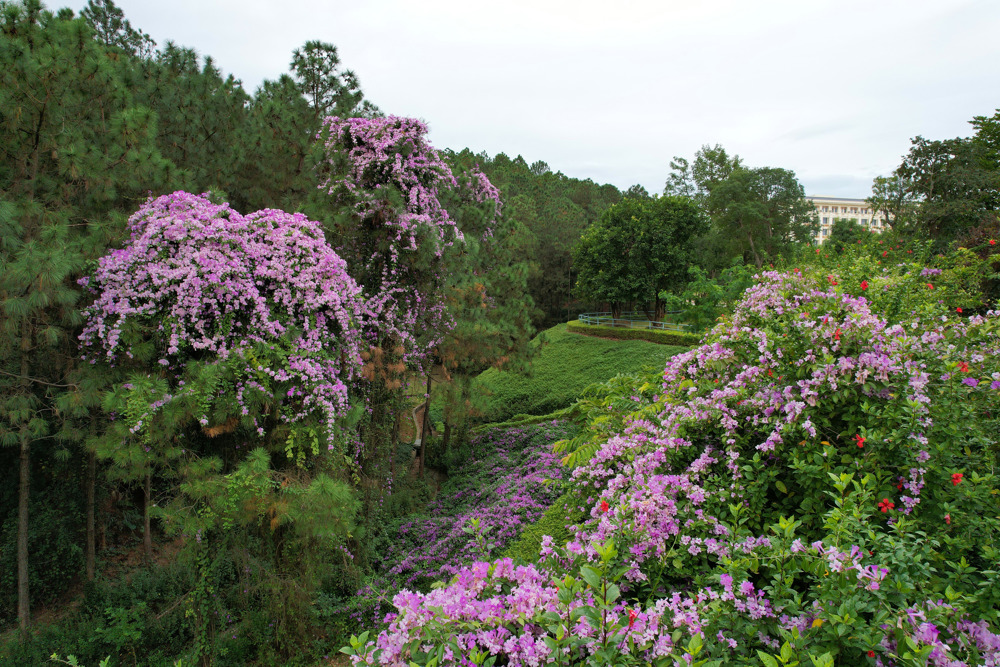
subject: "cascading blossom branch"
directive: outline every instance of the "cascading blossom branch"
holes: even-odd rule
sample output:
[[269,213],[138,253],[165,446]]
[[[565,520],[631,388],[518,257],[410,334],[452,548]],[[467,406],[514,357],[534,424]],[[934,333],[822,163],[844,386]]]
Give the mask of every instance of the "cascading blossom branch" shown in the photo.
[[443,257],[450,248],[460,247],[466,241],[456,219],[442,201],[446,199],[485,207],[488,218],[481,240],[492,237],[492,227],[501,212],[500,193],[478,169],[471,170],[460,182],[440,153],[426,141],[427,125],[416,119],[391,116],[380,118],[326,118],[318,138],[326,149],[326,159],[319,169],[322,178],[319,187],[338,204],[349,206],[355,216],[341,240],[341,249],[359,264],[353,274],[361,281],[379,314],[379,330],[406,343],[408,358],[420,358],[440,340],[434,338],[417,341],[424,332],[440,333],[452,327],[441,289],[445,282]]
[[[81,339],[85,359],[95,364],[100,358],[113,364],[132,357],[131,345],[152,339],[160,356],[159,364],[174,372],[175,387],[188,360],[195,358],[234,362],[240,404],[248,391],[264,392],[263,375],[281,387],[282,417],[293,422],[315,413],[331,428],[348,407],[347,382],[361,369],[361,331],[363,323],[376,317],[355,281],[346,273],[346,264],[326,242],[320,225],[302,215],[267,209],[243,216],[225,204],[215,204],[205,197],[179,191],[147,201],[130,219],[130,237],[125,247],[102,257],[92,278],[81,280],[95,295]],[[249,352],[262,347],[283,351],[265,363]]]

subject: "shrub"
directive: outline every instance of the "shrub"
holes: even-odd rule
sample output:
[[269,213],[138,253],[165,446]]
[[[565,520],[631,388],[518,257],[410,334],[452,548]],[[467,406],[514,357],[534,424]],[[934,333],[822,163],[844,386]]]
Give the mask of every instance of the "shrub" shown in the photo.
[[870,285],[811,270],[761,274],[727,322],[713,330],[703,345],[668,360],[659,390],[635,385],[629,415],[590,420],[598,445],[589,456],[579,458],[569,489],[589,511],[564,546],[542,539],[539,563],[517,568],[511,560],[477,563],[460,571],[448,586],[425,593],[400,593],[389,628],[374,641],[352,641],[355,662],[458,664],[461,659],[512,664],[809,664],[955,665],[1000,663],[998,626],[1000,538],[1000,451],[996,444],[1000,396],[1000,317],[959,317],[950,298],[912,293],[913,267],[904,267],[880,285],[879,298],[894,306],[894,322],[870,309]]

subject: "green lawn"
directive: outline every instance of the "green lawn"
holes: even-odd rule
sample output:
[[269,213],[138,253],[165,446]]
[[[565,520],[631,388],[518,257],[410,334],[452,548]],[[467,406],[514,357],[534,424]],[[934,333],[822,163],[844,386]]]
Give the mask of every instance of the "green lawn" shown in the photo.
[[[478,377],[485,391],[489,392],[489,406],[483,420],[487,422],[503,421],[519,414],[542,415],[570,405],[584,388],[595,382],[602,382],[622,373],[631,373],[647,367],[662,368],[667,358],[688,348],[658,344],[640,340],[608,340],[569,332],[563,323],[543,332],[546,342],[539,356],[534,359],[531,374],[527,376],[489,368]],[[538,345],[539,337],[532,343]]]

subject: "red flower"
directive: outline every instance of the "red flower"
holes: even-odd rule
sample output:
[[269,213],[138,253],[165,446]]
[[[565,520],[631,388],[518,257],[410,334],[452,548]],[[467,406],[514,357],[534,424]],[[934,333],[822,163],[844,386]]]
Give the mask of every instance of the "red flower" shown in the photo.
[[861,434],[857,434],[854,436],[854,440],[856,441],[858,448],[863,448],[866,441],[866,438],[860,435]]
[[638,616],[638,612],[633,609],[629,609],[629,622],[628,627],[631,628],[633,627],[634,623]]
[[951,521],[951,519],[950,514],[946,514],[944,518],[945,518],[945,523],[949,525],[950,525]]
[[962,482],[963,477],[963,473],[954,473],[951,477],[952,482],[953,486],[957,486],[958,484]]
[[842,333],[840,328],[838,327],[834,333],[834,339],[838,341],[840,340],[841,334]]
[[860,286],[862,290],[866,290],[868,288],[868,284],[867,280],[863,280]]
[[887,256],[887,252],[889,251],[883,251],[882,256],[883,258]]
[[900,480],[897,485],[897,489],[900,490],[903,488],[903,482],[904,481]]
[[996,241],[994,239],[990,239],[989,243],[991,246],[996,245]]
[[816,254],[820,254],[820,249],[818,248],[815,249]]
[[887,513],[887,512],[895,507],[895,504],[887,498],[883,498],[883,500],[878,503],[878,507],[883,513]]
[[959,371],[967,373],[969,372],[969,367],[967,363],[968,362],[961,362],[959,367]]
[[867,653],[867,654],[869,658],[873,658],[875,657],[875,653],[873,650],[869,650]]
[[609,506],[607,502],[604,500],[602,500],[600,505],[601,509],[602,512],[606,512],[609,510]]
[[926,285],[928,289],[934,290],[934,286],[930,283],[927,283]]
[[960,313],[960,315],[963,311],[961,307],[957,307],[956,309],[957,313]]

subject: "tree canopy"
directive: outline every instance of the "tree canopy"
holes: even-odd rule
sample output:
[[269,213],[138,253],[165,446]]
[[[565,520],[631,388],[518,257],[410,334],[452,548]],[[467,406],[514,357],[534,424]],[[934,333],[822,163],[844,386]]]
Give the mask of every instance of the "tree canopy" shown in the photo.
[[786,169],[769,167],[747,168],[739,156],[730,156],[723,147],[705,145],[697,152],[693,163],[676,156],[671,163],[672,170],[665,187],[666,194],[691,195],[711,220],[711,234],[708,238],[709,254],[723,261],[713,268],[722,268],[733,255],[759,266],[799,244],[811,242],[815,232],[816,222],[812,207],[794,173]]
[[630,196],[608,208],[597,221],[585,231],[574,253],[574,260],[578,273],[576,288],[578,295],[589,300],[610,303],[613,312],[619,312],[624,305],[632,303],[646,310],[651,319],[663,317],[663,303],[659,293],[665,290],[682,288],[687,279],[687,268],[691,260],[692,239],[703,229],[703,219],[697,207],[691,200],[680,197],[639,198]]

